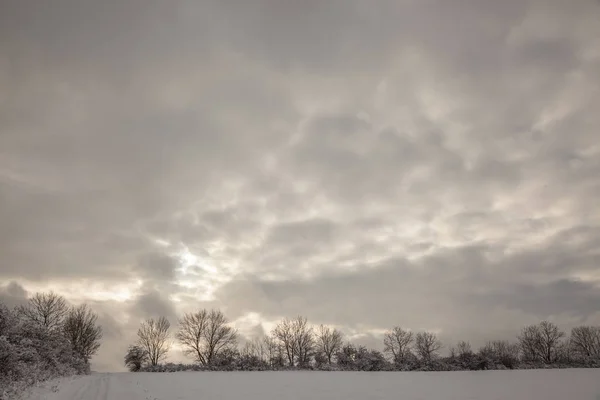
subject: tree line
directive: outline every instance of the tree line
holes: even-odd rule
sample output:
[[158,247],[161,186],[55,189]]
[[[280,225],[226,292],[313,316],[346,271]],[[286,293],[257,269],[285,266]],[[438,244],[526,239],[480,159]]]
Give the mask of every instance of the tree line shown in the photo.
[[[546,321],[523,328],[514,341],[500,340],[490,341],[478,349],[473,349],[469,342],[461,341],[446,349],[434,332],[415,332],[396,326],[383,335],[383,352],[348,342],[340,330],[325,325],[311,326],[306,317],[284,318],[267,334],[244,342],[240,347],[241,337],[221,311],[204,309],[194,313],[188,313],[178,320],[178,326],[173,328],[166,317],[152,318],[144,321],[139,328],[137,342],[128,348],[125,358],[125,365],[132,371],[221,370],[271,370],[294,369],[383,371],[405,371],[422,370],[434,371],[587,367],[600,367],[600,326],[580,326],[572,329],[569,337],[554,323]],[[163,364],[174,342],[180,346],[194,364]],[[442,356],[443,348],[447,354]]]
[[0,399],[16,397],[18,392],[34,383],[60,376],[90,373],[89,361],[97,352],[101,343],[102,329],[97,320],[97,316],[88,305],[72,306],[61,296],[49,291],[49,293],[37,293],[29,299],[27,304],[11,309],[0,302]]

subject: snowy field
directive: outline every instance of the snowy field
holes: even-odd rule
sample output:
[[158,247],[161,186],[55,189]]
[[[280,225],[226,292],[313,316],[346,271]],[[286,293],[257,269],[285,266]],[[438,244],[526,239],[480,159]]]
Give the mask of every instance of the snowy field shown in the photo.
[[233,400],[243,399],[248,400],[376,400],[381,399],[426,400],[434,399],[455,400],[600,400],[600,370],[588,369],[584,370],[570,369],[563,370],[495,371],[465,372],[413,372],[407,373],[387,372],[208,372],[95,374],[51,383],[46,388],[38,389],[27,398],[34,400]]

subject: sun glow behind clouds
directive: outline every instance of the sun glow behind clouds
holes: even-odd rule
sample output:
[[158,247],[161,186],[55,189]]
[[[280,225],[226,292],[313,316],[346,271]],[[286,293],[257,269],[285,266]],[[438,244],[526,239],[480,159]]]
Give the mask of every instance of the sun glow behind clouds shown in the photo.
[[189,268],[197,264],[199,258],[191,252],[187,246],[183,245],[181,250],[176,254],[179,259],[181,264],[180,269],[183,274],[188,274]]
[[195,294],[199,300],[206,301],[214,300],[214,293],[218,287],[230,280],[230,277],[223,265],[215,265],[214,261],[208,257],[199,256],[193,253],[190,248],[182,244],[180,248],[176,253],[176,257],[179,259],[180,265],[176,273],[176,278],[179,285],[191,290],[195,290]]

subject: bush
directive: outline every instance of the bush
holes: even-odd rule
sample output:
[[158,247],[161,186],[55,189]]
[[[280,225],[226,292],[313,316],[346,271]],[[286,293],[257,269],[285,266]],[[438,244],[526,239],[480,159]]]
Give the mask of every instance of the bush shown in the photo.
[[0,399],[16,398],[18,393],[26,388],[39,382],[61,376],[89,373],[89,365],[84,359],[73,352],[71,344],[60,330],[51,330],[27,319],[0,304]]

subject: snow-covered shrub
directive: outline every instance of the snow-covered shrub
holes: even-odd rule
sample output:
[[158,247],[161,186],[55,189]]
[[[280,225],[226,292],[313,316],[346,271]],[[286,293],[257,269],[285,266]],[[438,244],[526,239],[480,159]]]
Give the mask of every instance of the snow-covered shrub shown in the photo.
[[89,364],[74,352],[70,343],[60,330],[47,328],[26,318],[0,304],[0,399],[16,398],[16,393],[28,386],[42,381],[60,376],[89,373]]
[[249,354],[241,355],[237,361],[237,366],[239,370],[246,371],[259,371],[268,370],[269,366],[267,362],[259,358],[258,356]]
[[167,364],[147,365],[141,367],[140,372],[170,372],[193,371],[205,371],[209,369],[204,366],[198,364],[166,363]]
[[381,371],[390,370],[391,367],[381,352],[374,350],[369,350],[362,346],[358,348],[358,349],[355,355],[355,365],[356,369],[363,371]]
[[239,370],[238,363],[240,356],[239,352],[237,350],[226,348],[217,354],[213,359],[210,365],[210,370],[228,371]]
[[136,372],[141,370],[143,366],[147,363],[149,359],[147,351],[143,348],[139,346],[133,345],[128,348],[128,350],[124,360],[125,364],[131,372]]

